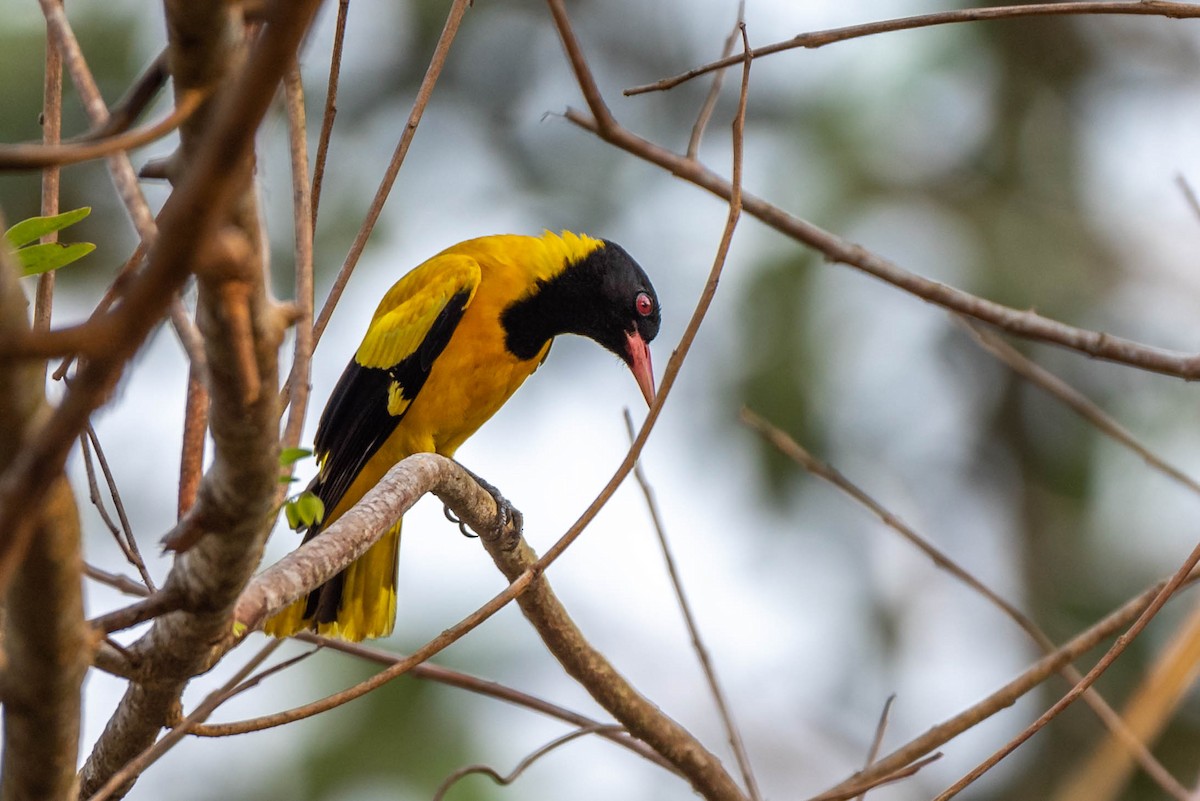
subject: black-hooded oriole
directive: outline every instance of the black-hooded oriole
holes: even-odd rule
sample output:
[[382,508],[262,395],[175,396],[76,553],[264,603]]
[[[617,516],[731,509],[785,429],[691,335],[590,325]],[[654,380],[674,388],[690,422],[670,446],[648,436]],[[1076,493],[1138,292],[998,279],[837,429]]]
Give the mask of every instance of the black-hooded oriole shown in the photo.
[[[417,452],[434,452],[448,457],[496,412],[546,358],[555,335],[571,333],[589,337],[626,361],[648,403],[654,398],[654,385],[648,344],[659,331],[660,311],[656,293],[644,271],[618,244],[583,235],[547,232],[539,237],[500,235],[468,240],[447,249],[407,273],[386,293],[373,316],[364,339],[337,384],[320,419],[314,445],[319,471],[309,488],[325,504],[324,520],[307,528],[305,543],[354,505],[398,461]],[[397,560],[400,523],[340,575],[268,620],[264,630],[278,637],[309,630],[354,641],[389,635],[395,621]]]

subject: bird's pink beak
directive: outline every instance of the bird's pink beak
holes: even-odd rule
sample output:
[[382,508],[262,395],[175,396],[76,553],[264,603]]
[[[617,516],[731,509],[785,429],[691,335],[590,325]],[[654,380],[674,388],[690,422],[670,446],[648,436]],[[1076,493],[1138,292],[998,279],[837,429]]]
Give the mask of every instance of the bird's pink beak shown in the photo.
[[648,344],[636,330],[626,333],[627,341],[626,345],[630,368],[645,398],[648,405],[652,404],[655,396],[655,389],[650,350]]

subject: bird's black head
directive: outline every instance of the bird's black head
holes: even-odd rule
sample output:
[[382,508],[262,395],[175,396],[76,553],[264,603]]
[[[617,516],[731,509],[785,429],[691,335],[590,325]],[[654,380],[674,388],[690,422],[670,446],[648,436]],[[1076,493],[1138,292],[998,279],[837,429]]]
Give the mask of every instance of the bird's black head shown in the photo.
[[624,249],[605,239],[602,245],[580,259],[565,265],[564,269],[551,279],[540,282],[534,293],[508,307],[502,315],[508,349],[522,359],[534,358],[549,339],[559,334],[572,333],[588,337],[622,358],[631,369],[648,403],[654,398],[653,381],[648,344],[657,335],[660,325],[660,309],[657,295],[646,274]]

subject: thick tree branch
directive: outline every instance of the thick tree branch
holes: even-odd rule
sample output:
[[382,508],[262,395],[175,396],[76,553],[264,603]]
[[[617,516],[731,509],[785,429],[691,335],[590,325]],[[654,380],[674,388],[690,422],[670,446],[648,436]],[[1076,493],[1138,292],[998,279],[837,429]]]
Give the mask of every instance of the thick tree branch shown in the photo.
[[[320,535],[284,557],[254,578],[238,600],[235,615],[238,627],[253,630],[259,628],[264,620],[335,576],[367,550],[426,493],[434,493],[467,525],[482,534],[492,531],[498,515],[494,498],[476,483],[470,473],[450,459],[431,453],[418,453],[402,460],[352,508],[327,527]],[[512,529],[490,535],[510,542],[520,531]]]
[[[210,667],[211,647],[228,633],[233,605],[258,562],[272,519],[278,464],[277,350],[282,337],[283,317],[265,293],[260,231],[253,187],[252,137],[320,2],[273,2],[253,53],[240,71],[244,25],[238,7],[221,2],[167,2],[171,70],[179,92],[202,84],[229,83],[225,75],[241,73],[212,110],[201,109],[183,128],[183,178],[160,218],[160,236],[150,263],[114,314],[143,303],[159,312],[192,268],[199,274],[198,323],[205,336],[209,374],[214,462],[201,484],[196,503],[180,525],[187,535],[173,544],[187,551],[178,556],[162,591],[182,599],[182,610],[157,618],[148,633],[128,649],[148,678],[131,684],[84,767],[82,793],[89,796],[153,743],[191,677]],[[136,771],[114,795],[122,795],[136,777]]]
[[[575,679],[634,736],[644,741],[684,774],[695,790],[705,798],[744,801],[746,797],[717,757],[707,750],[686,730],[635,689],[598,650],[591,646],[567,613],[544,578],[538,578],[516,599],[526,617],[538,632],[547,647],[567,672]],[[538,557],[523,539],[515,549],[507,550],[494,540],[480,539],[503,574],[512,582],[537,566]]]
[[[31,542],[4,597],[3,641],[4,657],[0,674],[0,695],[3,699],[3,755],[0,799],[69,799],[75,792],[83,676],[90,661],[91,639],[83,619],[80,529],[76,504],[66,477],[60,473],[50,478],[50,484],[38,505],[26,505],[21,512],[30,520]],[[28,362],[0,367],[0,470],[10,463],[49,414],[44,397],[44,363]],[[27,305],[14,268],[0,251],[0,339],[15,331],[28,329]]]

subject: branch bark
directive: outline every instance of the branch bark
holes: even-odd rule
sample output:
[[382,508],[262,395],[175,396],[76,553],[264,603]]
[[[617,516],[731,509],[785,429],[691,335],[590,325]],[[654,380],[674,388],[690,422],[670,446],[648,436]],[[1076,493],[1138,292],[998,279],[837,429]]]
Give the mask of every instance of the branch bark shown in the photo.
[[[30,519],[33,536],[5,596],[3,630],[4,663],[0,677],[0,696],[3,700],[4,740],[0,800],[69,799],[75,794],[83,676],[90,661],[91,643],[83,616],[79,518],[73,494],[63,473],[54,476],[41,504],[21,510]],[[9,465],[49,412],[44,395],[44,362],[7,364],[0,372],[0,470]],[[14,268],[0,250],[0,338],[29,327],[26,302]]]
[[[681,772],[700,795],[711,800],[745,801],[746,797],[717,757],[707,750],[685,729],[634,688],[585,638],[559,601],[545,578],[538,576],[517,600],[521,610],[564,669],[634,736],[648,744]],[[498,541],[481,537],[483,544],[505,577],[513,581],[535,567],[538,561],[536,553],[522,539],[515,549],[507,550]]]

